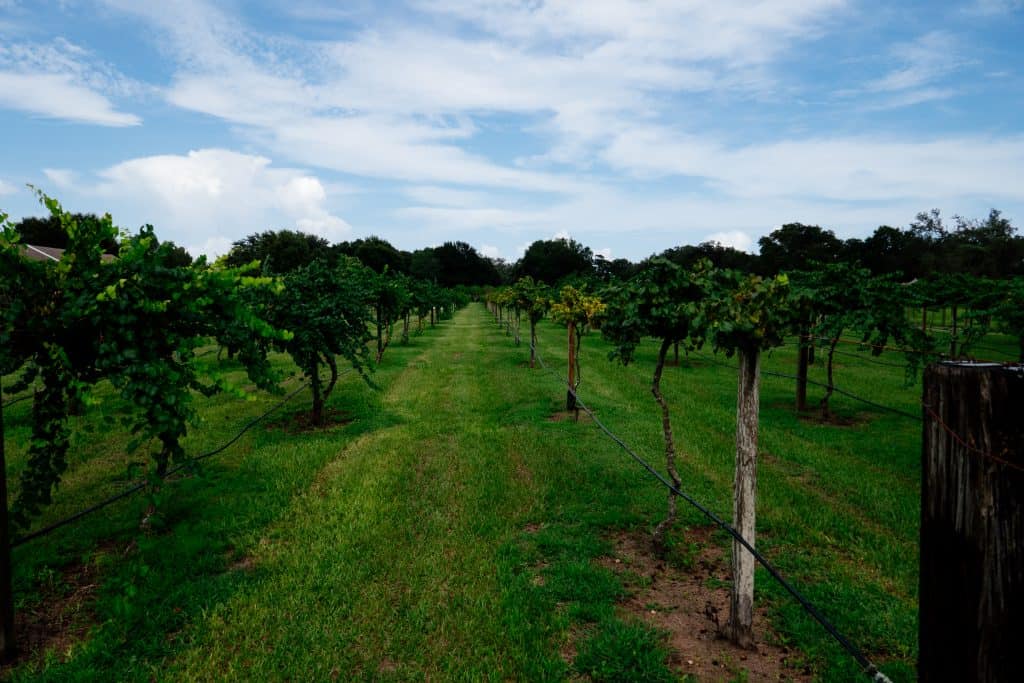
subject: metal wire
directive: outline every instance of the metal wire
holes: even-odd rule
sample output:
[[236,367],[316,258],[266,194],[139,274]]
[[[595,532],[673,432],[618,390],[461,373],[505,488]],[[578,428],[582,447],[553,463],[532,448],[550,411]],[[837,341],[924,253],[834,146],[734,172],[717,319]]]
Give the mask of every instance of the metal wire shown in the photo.
[[675,486],[601,422],[589,407],[582,401],[568,382],[559,374],[546,366],[536,349],[536,344],[531,344],[534,356],[544,370],[556,377],[561,383],[565,384],[576,400],[576,405],[586,413],[600,430],[617,444],[639,464],[669,490],[698,510],[752,554],[752,555],[785,590],[798,601],[805,610],[809,614],[855,659],[867,676],[880,683],[892,683],[868,658],[865,654],[831,623],[811,602],[780,574],[778,570],[734,528],[697,500]]
[[[12,540],[10,547],[14,548],[51,533],[88,515],[98,511],[145,488],[149,485],[149,480],[141,480],[125,490],[98,503],[88,507],[72,515],[33,532]],[[175,473],[197,461],[205,459],[222,452],[235,443],[250,429],[268,416],[282,407],[302,390],[308,387],[307,382],[303,384],[261,415],[251,420],[230,440],[218,448],[190,459],[170,469],[165,476]],[[339,374],[339,378],[349,371]]]

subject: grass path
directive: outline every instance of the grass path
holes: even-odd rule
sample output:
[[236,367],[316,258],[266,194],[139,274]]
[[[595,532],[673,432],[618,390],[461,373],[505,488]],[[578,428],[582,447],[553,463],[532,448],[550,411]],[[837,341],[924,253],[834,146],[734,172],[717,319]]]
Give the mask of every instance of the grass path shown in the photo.
[[476,308],[460,312],[452,325],[388,384],[379,406],[392,425],[367,433],[350,443],[320,472],[313,486],[295,502],[251,555],[252,580],[245,591],[212,612],[197,637],[199,646],[184,654],[169,673],[168,678],[243,675],[259,679],[293,676],[310,679],[362,677],[500,679],[519,676],[514,663],[537,654],[521,650],[524,642],[511,642],[500,619],[502,594],[495,565],[496,550],[511,539],[532,510],[530,473],[521,459],[504,457],[517,451],[513,440],[495,430],[494,413],[476,409],[491,403],[488,394],[501,383],[500,370],[480,366],[477,360],[490,342]]

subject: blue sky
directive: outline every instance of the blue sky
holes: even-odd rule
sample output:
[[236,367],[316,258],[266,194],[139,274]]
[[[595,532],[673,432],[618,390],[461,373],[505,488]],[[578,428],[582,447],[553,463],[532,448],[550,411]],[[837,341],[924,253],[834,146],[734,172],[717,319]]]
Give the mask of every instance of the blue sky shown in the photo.
[[844,237],[869,235],[879,224],[905,225],[922,209],[979,218],[995,206],[1020,225],[1024,219],[1024,0],[901,3],[849,0],[507,2],[503,0],[291,1],[0,0],[0,209],[15,218],[41,213],[27,182],[57,197],[71,210],[109,212],[127,230],[152,222],[158,234],[197,253],[222,254],[234,240],[267,229],[296,228],[338,241],[376,234],[407,250],[461,238],[489,255],[514,260],[534,240],[568,235],[610,257],[641,258],[671,246],[714,240],[756,252],[756,240],[787,221],[819,224]]

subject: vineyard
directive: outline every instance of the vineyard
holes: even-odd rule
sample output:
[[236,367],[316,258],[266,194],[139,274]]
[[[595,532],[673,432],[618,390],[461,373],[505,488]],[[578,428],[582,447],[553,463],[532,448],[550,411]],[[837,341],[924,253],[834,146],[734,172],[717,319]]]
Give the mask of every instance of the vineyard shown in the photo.
[[504,287],[451,288],[373,263],[377,242],[277,271],[233,251],[237,262],[178,264],[174,249],[147,229],[128,237],[104,219],[82,222],[40,194],[69,237],[68,247],[55,265],[26,260],[10,224],[3,233],[3,437],[6,576],[4,639],[15,658],[4,673],[13,679],[361,679],[824,680],[914,680],[917,657],[923,367],[945,356],[1015,361],[1023,350],[1019,280],[956,277],[909,283],[844,263],[769,276],[653,258],[629,277],[571,281],[555,289],[527,275]]

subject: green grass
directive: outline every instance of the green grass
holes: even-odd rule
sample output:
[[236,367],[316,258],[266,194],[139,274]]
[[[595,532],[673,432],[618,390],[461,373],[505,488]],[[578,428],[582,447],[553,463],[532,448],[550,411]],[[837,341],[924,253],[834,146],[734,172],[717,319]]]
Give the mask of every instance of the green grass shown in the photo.
[[[351,422],[319,433],[292,433],[260,425],[194,475],[172,482],[159,494],[157,523],[144,532],[137,524],[150,501],[138,497],[124,502],[13,552],[19,609],[33,608],[56,593],[53,577],[71,566],[91,565],[99,585],[83,617],[91,630],[70,648],[5,673],[14,680],[204,680],[208,679],[559,680],[579,676],[602,680],[672,680],[661,635],[624,618],[614,605],[626,593],[616,576],[592,560],[609,552],[608,533],[619,529],[648,530],[662,518],[664,490],[591,424],[546,419],[564,406],[564,390],[549,373],[523,367],[529,349],[516,346],[477,304],[404,346],[391,345],[375,378],[376,392],[349,374],[330,403],[349,415]],[[836,396],[833,409],[853,426],[824,425],[794,415],[792,381],[763,377],[760,458],[757,546],[895,680],[913,680],[915,662],[920,423]],[[665,372],[664,391],[672,406],[684,488],[725,518],[730,517],[736,373],[695,356]],[[607,362],[608,345],[596,333],[583,339],[581,396],[609,427],[661,467],[660,417],[648,390],[655,346],[643,343],[629,368]],[[41,524],[118,490],[138,456],[121,456],[127,437],[90,427],[118,403],[110,398],[77,419],[71,470]],[[856,664],[764,572],[757,573],[757,597],[768,604],[774,628],[784,642],[802,652],[821,680],[859,680]],[[836,385],[886,405],[918,413],[920,386],[904,386],[903,371],[845,355],[837,360]],[[218,445],[277,399],[267,396],[247,403],[224,396],[202,401],[203,422],[190,437],[190,453]],[[22,464],[30,408],[25,401],[5,413],[11,474]],[[546,322],[539,328],[541,353],[548,366],[561,371],[565,361],[564,330]],[[686,526],[707,523],[683,503],[674,540],[682,567],[687,561]],[[796,365],[791,346],[765,357],[764,368],[789,373]],[[308,406],[308,395],[299,395],[288,410]],[[819,362],[810,376],[822,382],[825,371]]]

